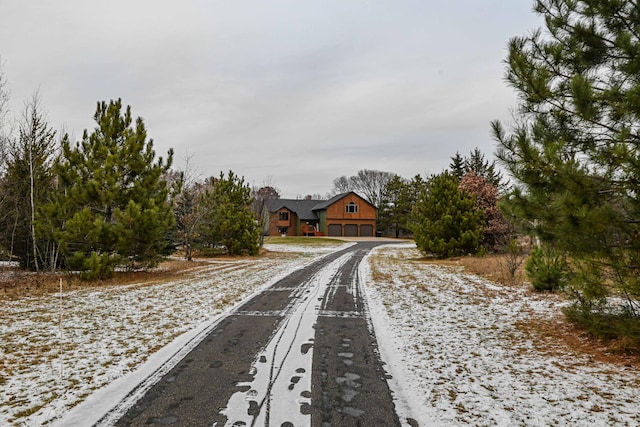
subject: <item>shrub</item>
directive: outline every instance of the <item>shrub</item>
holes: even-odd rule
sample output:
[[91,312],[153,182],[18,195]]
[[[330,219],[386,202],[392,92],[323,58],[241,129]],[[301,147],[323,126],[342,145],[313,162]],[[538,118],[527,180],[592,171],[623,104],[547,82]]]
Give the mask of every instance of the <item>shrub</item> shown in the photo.
[[76,252],[69,261],[68,269],[75,270],[79,270],[81,273],[81,278],[84,280],[94,280],[108,278],[113,274],[113,269],[116,262],[116,258],[109,254],[92,251],[88,257],[83,252]]
[[418,200],[412,213],[412,221],[411,226],[417,247],[426,254],[432,254],[438,258],[444,258],[475,253],[479,250],[479,240],[482,235],[483,213],[474,207],[474,197],[458,189],[458,178],[445,171],[443,174],[432,176],[428,182],[419,190]]
[[502,256],[501,264],[506,271],[508,279],[513,283],[515,280],[516,274],[518,270],[524,262],[526,255],[523,247],[517,239],[511,239],[506,246]]
[[567,279],[567,263],[565,257],[560,253],[548,245],[544,245],[543,247],[535,247],[525,265],[525,269],[533,287],[537,291],[552,291],[564,289]]

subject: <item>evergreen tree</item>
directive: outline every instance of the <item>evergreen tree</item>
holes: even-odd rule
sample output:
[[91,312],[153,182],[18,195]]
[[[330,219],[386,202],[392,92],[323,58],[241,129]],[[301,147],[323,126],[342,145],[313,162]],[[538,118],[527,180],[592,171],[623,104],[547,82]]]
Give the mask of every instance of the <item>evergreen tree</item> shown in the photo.
[[37,92],[25,105],[19,128],[19,137],[7,145],[7,154],[6,171],[0,182],[0,191],[4,198],[4,203],[0,204],[0,224],[4,232],[0,233],[0,242],[16,256],[24,267],[38,271],[50,267],[55,251],[51,241],[46,239],[39,240],[37,230],[41,207],[48,199],[53,183],[52,162],[56,146],[55,131],[49,126]]
[[534,10],[545,19],[546,31],[539,30],[527,36],[513,38],[509,44],[506,79],[520,94],[519,121],[508,134],[498,122],[493,123],[494,135],[499,144],[498,157],[517,181],[513,192],[505,201],[505,209],[518,220],[521,226],[537,234],[542,241],[571,256],[573,272],[569,287],[587,314],[613,305],[604,304],[611,293],[623,296],[623,314],[637,318],[640,314],[640,238],[640,200],[638,196],[640,188],[640,78],[640,9],[635,1],[611,0],[607,1],[537,0]]
[[449,165],[449,171],[461,181],[467,173],[472,173],[483,178],[490,184],[500,190],[504,189],[505,186],[502,175],[496,168],[495,161],[490,162],[486,160],[484,155],[477,147],[470,152],[468,156],[462,157],[457,151],[455,156],[451,157],[451,162]]
[[456,152],[455,156],[451,157],[451,163],[449,164],[449,168],[450,172],[460,180],[463,178],[466,172],[465,167],[465,159],[461,156],[459,152]]
[[486,160],[484,154],[476,147],[465,160],[465,173],[473,173],[487,180],[492,185],[497,188],[502,188],[502,174],[498,171],[496,171],[495,161],[490,162]]
[[169,191],[161,176],[169,169],[173,154],[170,149],[166,163],[162,158],[156,159],[152,140],[147,140],[147,131],[141,118],[133,120],[129,106],[123,111],[121,100],[98,103],[94,118],[98,126],[90,133],[85,130],[81,141],[72,146],[67,137],[63,139],[61,156],[55,164],[59,182],[59,196],[54,205],[49,207],[50,212],[55,211],[63,222],[56,234],[67,267],[76,269],[89,270],[98,275],[109,274],[115,264],[124,260],[152,265],[172,249],[166,239],[167,234],[174,225],[172,208],[168,200]]
[[415,200],[415,195],[409,182],[397,175],[395,175],[387,184],[383,193],[382,202],[378,212],[379,230],[389,230],[398,238],[403,234],[409,232],[409,222],[410,216]]
[[482,212],[475,208],[473,197],[463,191],[459,190],[459,180],[447,171],[439,175],[432,176],[426,184],[422,186],[412,216],[411,228],[414,233],[416,244],[420,250],[428,254],[432,254],[439,258],[443,258],[477,252],[479,248],[479,242],[482,235]]
[[199,229],[200,238],[206,247],[214,248],[218,246],[224,246],[230,255],[238,255],[242,254],[257,255],[260,247],[260,225],[253,212],[252,205],[251,188],[245,183],[244,179],[237,176],[230,170],[226,178],[222,172],[218,178],[211,178],[208,183],[209,188],[202,195],[200,201],[200,207],[203,211],[203,216]]

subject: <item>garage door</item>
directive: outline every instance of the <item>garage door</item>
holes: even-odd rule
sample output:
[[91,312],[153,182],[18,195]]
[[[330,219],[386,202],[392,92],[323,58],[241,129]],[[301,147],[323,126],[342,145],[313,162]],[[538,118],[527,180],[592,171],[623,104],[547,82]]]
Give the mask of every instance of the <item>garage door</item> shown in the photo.
[[342,226],[339,224],[330,224],[328,227],[328,235],[331,236],[342,236]]
[[358,226],[355,224],[348,224],[344,226],[344,235],[350,237],[357,237],[358,235]]
[[373,237],[373,225],[368,224],[364,224],[360,226],[360,236],[365,237]]

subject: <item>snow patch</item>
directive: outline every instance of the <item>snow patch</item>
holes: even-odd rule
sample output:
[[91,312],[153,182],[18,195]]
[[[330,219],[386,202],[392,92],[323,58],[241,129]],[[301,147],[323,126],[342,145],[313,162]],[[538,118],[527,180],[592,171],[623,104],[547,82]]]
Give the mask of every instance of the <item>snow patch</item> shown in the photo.
[[173,359],[177,362],[180,349],[189,342],[195,345],[208,329],[242,302],[294,271],[330,253],[324,250],[314,252],[288,253],[278,257],[213,262],[187,279],[151,286],[133,285],[67,292],[62,295],[62,306],[59,294],[5,302],[0,308],[0,392],[0,425],[39,426],[57,421],[58,426],[89,425],[88,420],[98,420],[148,376]]
[[411,417],[423,425],[489,425],[502,426],[525,425],[541,426],[552,425],[640,425],[640,407],[637,398],[640,393],[640,373],[637,369],[598,363],[567,348],[550,354],[536,347],[530,337],[517,327],[517,322],[530,322],[532,315],[557,316],[563,302],[556,298],[542,296],[511,287],[501,287],[475,276],[462,274],[451,269],[414,260],[421,256],[414,246],[384,246],[376,249],[362,262],[360,277],[366,282],[365,289],[375,331],[387,369],[393,378],[390,382],[395,398],[398,413],[404,424]]

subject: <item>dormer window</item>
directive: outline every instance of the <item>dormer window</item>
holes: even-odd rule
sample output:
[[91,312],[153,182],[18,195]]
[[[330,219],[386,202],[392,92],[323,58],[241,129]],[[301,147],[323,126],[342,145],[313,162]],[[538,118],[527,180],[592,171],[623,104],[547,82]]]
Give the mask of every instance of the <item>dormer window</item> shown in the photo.
[[289,212],[285,211],[280,211],[279,214],[279,220],[282,221],[288,221],[289,219]]
[[358,205],[353,202],[349,202],[346,206],[346,213],[357,213],[358,211]]

